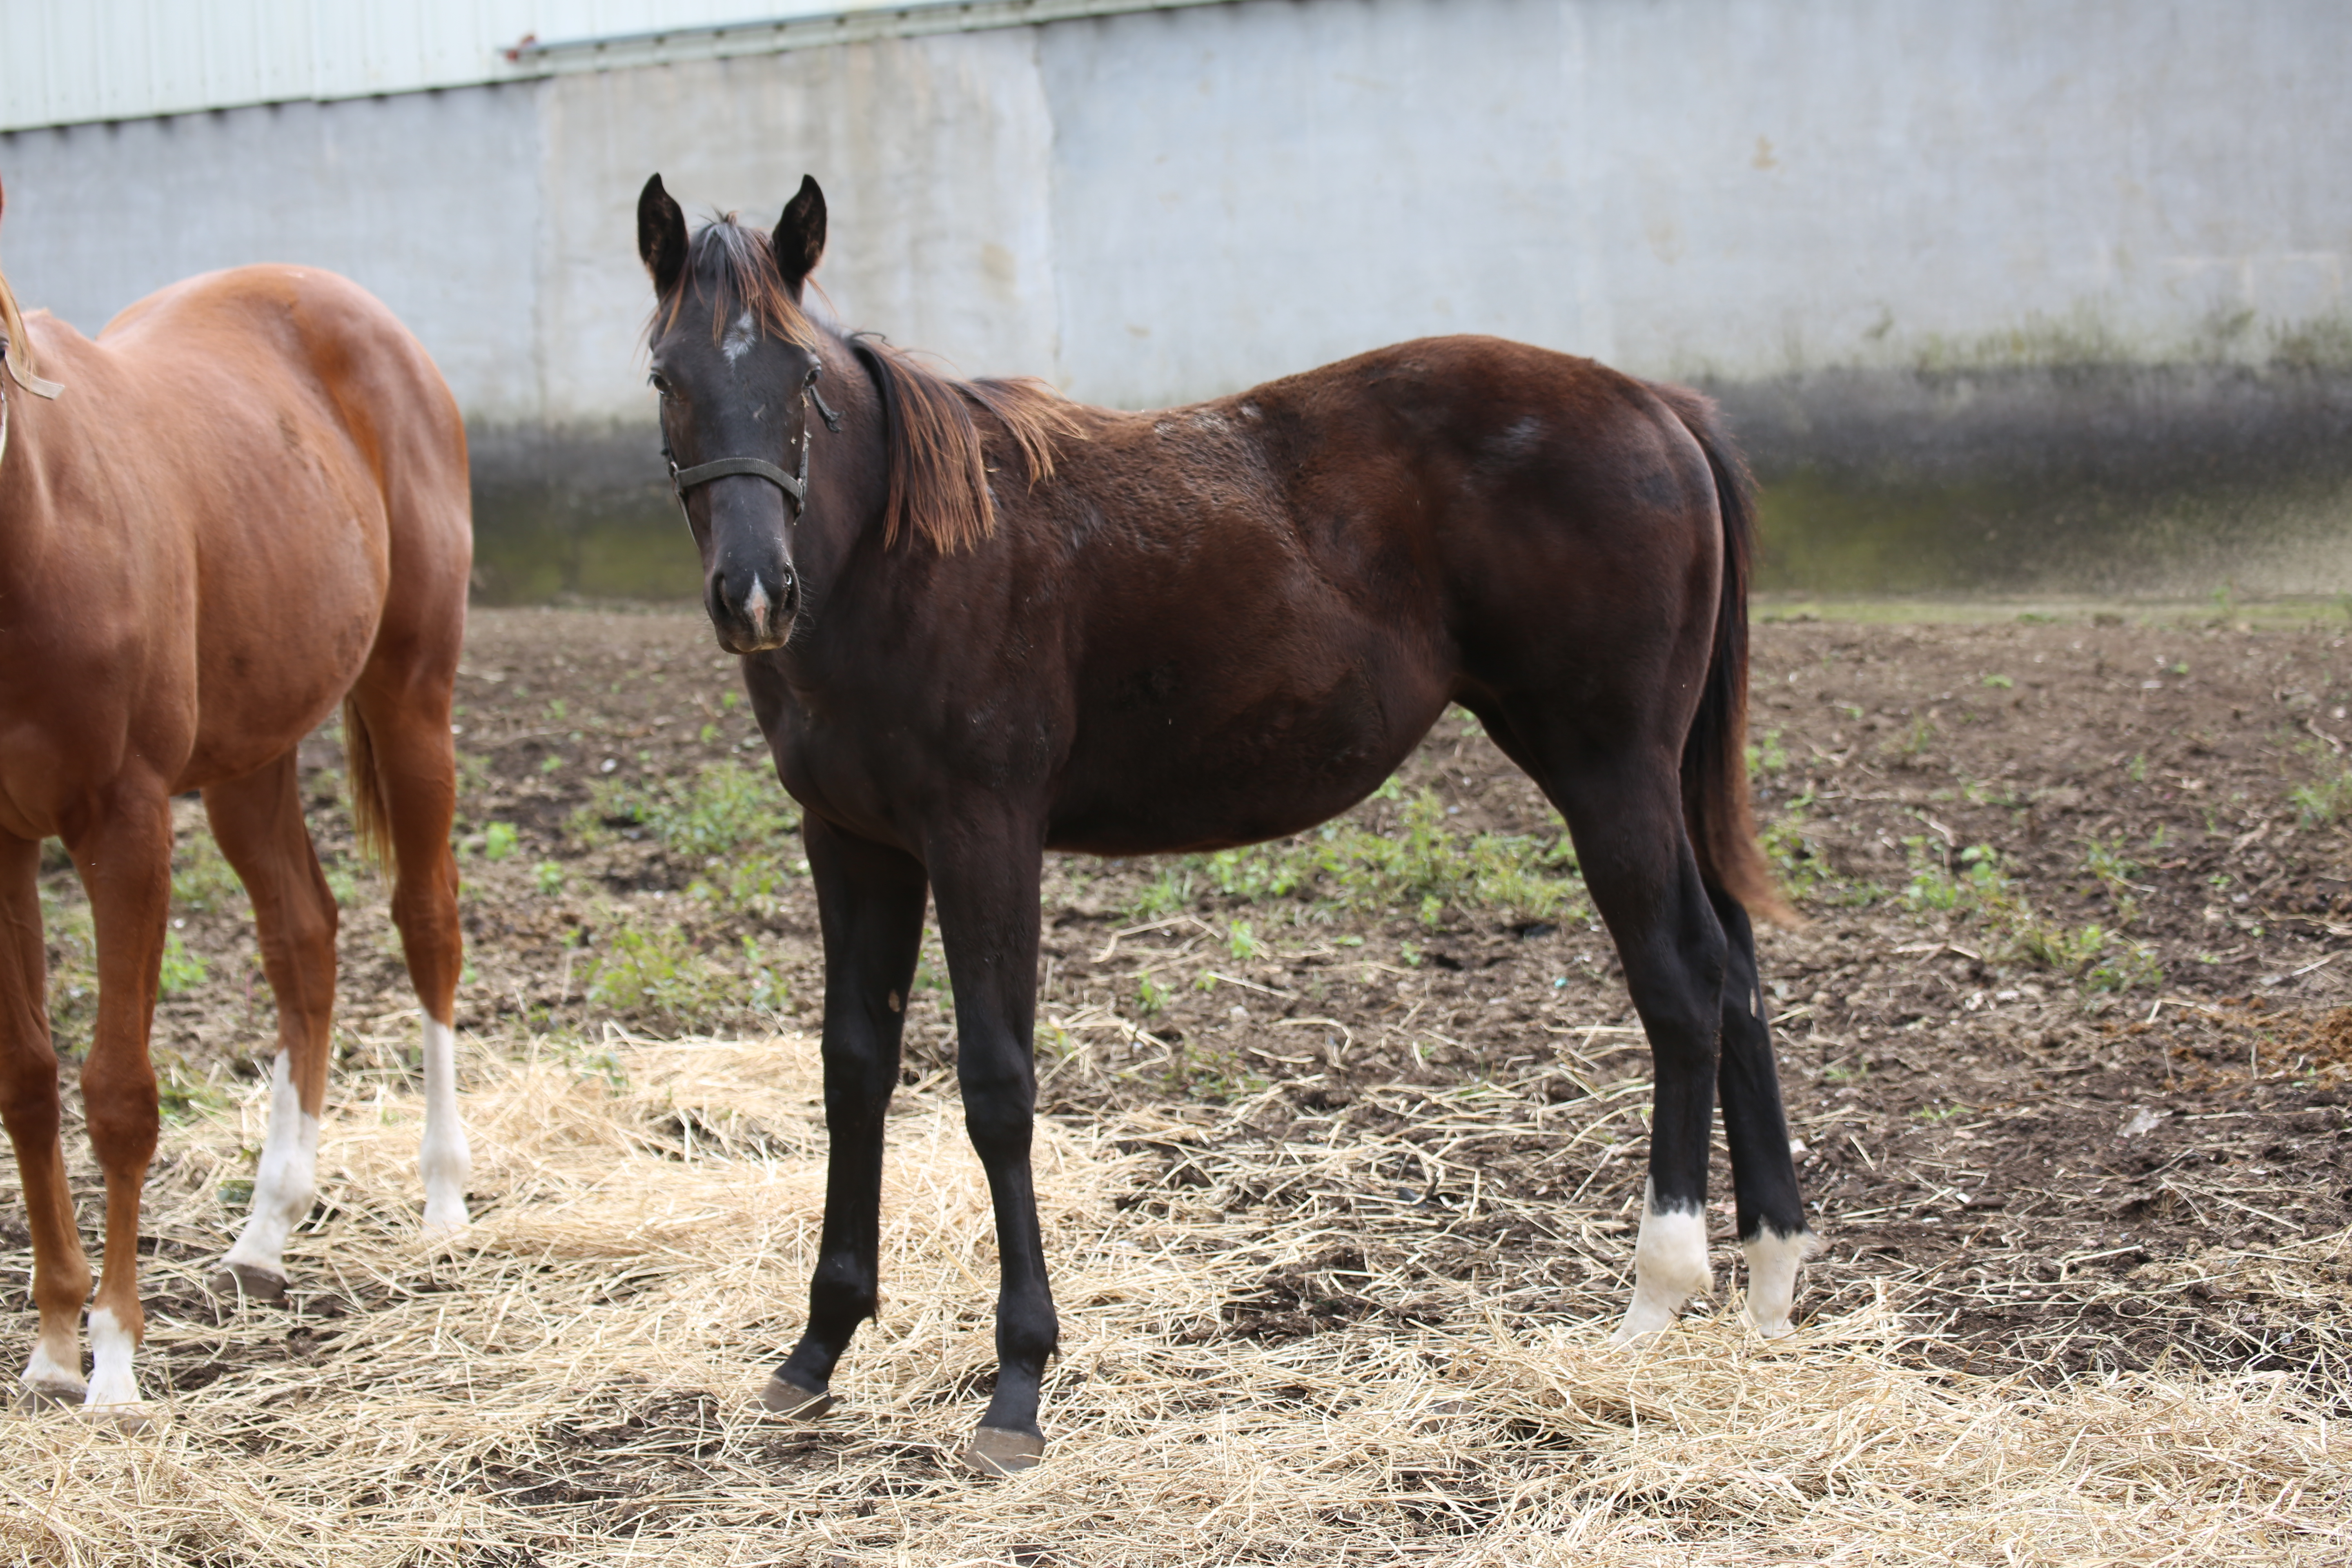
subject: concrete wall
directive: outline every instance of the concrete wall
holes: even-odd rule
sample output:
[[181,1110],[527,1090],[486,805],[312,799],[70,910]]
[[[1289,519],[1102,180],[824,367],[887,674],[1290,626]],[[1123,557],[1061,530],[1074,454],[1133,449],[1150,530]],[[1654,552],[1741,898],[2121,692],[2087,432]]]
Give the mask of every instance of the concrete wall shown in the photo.
[[[486,530],[520,540],[495,591],[627,587],[674,556],[656,486],[636,335],[649,300],[632,247],[635,192],[653,169],[687,202],[771,216],[806,169],[826,185],[834,242],[820,280],[845,320],[940,353],[964,371],[1042,373],[1078,397],[1137,406],[1187,400],[1422,332],[1491,331],[1709,385],[1731,406],[1764,473],[1780,580],[1831,587],[2182,586],[2233,572],[2244,585],[2352,589],[2352,304],[2345,294],[2352,219],[2352,10],[2338,0],[1248,0],[1243,4],[388,98],[0,136],[10,208],[0,252],[21,296],[90,329],[145,289],[192,270],[246,259],[294,258],[348,271],[383,295],[435,351],[475,424]],[[629,537],[660,541],[601,575],[595,566]]]

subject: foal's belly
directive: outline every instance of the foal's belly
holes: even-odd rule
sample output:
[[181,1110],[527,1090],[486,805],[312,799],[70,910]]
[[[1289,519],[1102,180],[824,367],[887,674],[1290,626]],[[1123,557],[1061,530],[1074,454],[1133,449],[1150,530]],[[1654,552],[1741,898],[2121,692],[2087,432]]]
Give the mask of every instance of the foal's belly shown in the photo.
[[1161,714],[1123,715],[1089,724],[1085,720],[1055,802],[1047,837],[1052,848],[1111,855],[1186,852],[1225,847],[1285,836],[1320,823],[1359,803],[1391,774],[1442,712],[1448,694],[1440,683],[1419,673],[1377,675],[1360,668],[1318,694],[1275,693],[1221,713],[1189,712],[1180,704]]

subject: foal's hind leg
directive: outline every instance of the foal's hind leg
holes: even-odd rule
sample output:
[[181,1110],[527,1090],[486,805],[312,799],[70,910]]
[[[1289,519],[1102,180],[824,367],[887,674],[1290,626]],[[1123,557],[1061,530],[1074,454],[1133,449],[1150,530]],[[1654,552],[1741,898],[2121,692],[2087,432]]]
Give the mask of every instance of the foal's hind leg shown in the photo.
[[906,1004],[918,957],[927,885],[923,866],[901,851],[845,834],[812,814],[804,818],[803,836],[818,900],[825,968],[822,1041],[829,1177],[818,1258],[811,1281],[808,1328],[761,1397],[770,1411],[812,1418],[830,1406],[830,1375],[858,1325],[875,1313],[878,1300],[878,1222],[886,1111],[897,1080]]
[[1726,962],[1726,938],[1701,880],[1683,823],[1678,772],[1671,750],[1624,745],[1603,751],[1565,735],[1540,712],[1513,708],[1498,742],[1535,774],[1569,821],[1588,887],[1621,954],[1630,992],[1651,1047],[1655,1076],[1648,1183],[1635,1252],[1635,1289],[1616,1337],[1619,1343],[1671,1326],[1688,1300],[1711,1289],[1704,1213]]
[[271,1109],[247,1222],[213,1281],[215,1291],[276,1300],[285,1289],[282,1248],[292,1231],[309,1215],[313,1198],[320,1121],[327,1083],[336,967],[337,908],[321,873],[301,811],[295,753],[289,752],[250,775],[205,790],[205,806],[216,840],[252,899],[263,964],[278,1012],[278,1046],[273,1068]]
[[1736,1189],[1738,1233],[1748,1266],[1748,1315],[1766,1339],[1788,1333],[1798,1267],[1817,1245],[1805,1222],[1758,974],[1752,926],[1745,909],[1725,892],[1710,889],[1713,906],[1728,939],[1718,1083]]
[[33,1293],[39,1315],[38,1332],[20,1381],[33,1399],[79,1402],[88,1388],[80,1370],[79,1316],[92,1283],[68,1184],[61,1142],[58,1064],[47,1024],[45,952],[37,885],[39,846],[36,841],[0,833],[0,1111],[16,1157],[35,1253]]
[[426,1121],[420,1149],[420,1167],[426,1193],[423,1226],[427,1237],[449,1235],[468,1223],[465,1192],[472,1163],[456,1099],[454,999],[463,963],[456,862],[449,840],[455,810],[456,770],[448,715],[456,655],[451,647],[446,669],[382,671],[373,666],[346,709],[346,722],[363,725],[373,780],[352,779],[353,789],[378,788],[392,842],[394,875],[392,910],[415,990],[421,1003]]

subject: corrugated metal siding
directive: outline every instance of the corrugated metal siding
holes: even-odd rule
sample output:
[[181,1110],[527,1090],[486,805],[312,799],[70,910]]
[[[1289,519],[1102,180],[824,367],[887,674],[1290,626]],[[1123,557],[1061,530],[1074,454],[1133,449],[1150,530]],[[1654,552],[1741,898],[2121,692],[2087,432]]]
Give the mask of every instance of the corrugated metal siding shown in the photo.
[[702,26],[778,11],[809,15],[841,9],[842,0],[761,5],[755,0],[416,0],[356,5],[345,0],[9,0],[0,10],[0,129],[141,118],[274,101],[348,98],[466,85],[543,73],[507,60],[506,52],[530,34],[547,38],[670,26]]
[[[1221,3],[1224,0],[7,0],[0,5],[0,131],[159,116],[269,102],[355,98],[735,54],[768,52],[887,36],[1024,25],[1076,16]],[[514,56],[527,38],[541,47]]]

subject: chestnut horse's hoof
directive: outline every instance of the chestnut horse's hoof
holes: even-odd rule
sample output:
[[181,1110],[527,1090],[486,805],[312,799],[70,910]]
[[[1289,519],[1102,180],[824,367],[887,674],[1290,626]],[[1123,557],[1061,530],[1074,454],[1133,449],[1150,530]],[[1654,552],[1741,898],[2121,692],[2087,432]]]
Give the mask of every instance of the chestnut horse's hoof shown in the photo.
[[23,1414],[63,1408],[81,1408],[87,1389],[37,1384],[21,1384],[12,1402],[14,1408]]
[[208,1279],[208,1287],[215,1296],[227,1302],[247,1300],[275,1304],[284,1301],[288,1285],[287,1277],[246,1263],[230,1261],[223,1263]]
[[835,1407],[836,1401],[829,1393],[808,1388],[779,1373],[772,1375],[761,1395],[761,1405],[769,1412],[793,1420],[814,1422]]
[[1042,1461],[1045,1443],[1042,1436],[1008,1429],[982,1426],[977,1428],[970,1444],[959,1456],[964,1464],[984,1475],[993,1478],[1006,1477],[1034,1467]]
[[109,1426],[123,1436],[137,1435],[155,1425],[155,1413],[144,1400],[101,1405],[83,1405],[79,1410],[85,1423],[93,1426]]

